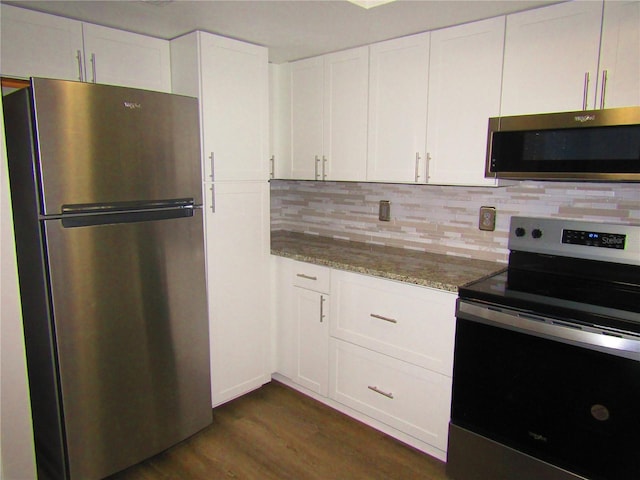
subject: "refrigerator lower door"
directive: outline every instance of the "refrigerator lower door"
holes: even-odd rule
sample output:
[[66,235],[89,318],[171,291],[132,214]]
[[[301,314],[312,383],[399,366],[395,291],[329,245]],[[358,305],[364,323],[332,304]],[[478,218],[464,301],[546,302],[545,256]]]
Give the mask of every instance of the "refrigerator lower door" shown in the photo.
[[196,208],[193,216],[174,219],[65,228],[60,220],[45,220],[51,299],[69,472],[71,478],[84,480],[102,478],[147,458],[186,438],[211,423],[208,323],[206,306],[202,211]]

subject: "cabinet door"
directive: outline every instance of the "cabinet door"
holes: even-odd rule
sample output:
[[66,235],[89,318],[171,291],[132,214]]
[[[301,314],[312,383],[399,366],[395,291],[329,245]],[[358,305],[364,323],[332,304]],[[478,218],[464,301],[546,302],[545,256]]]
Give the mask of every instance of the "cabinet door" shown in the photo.
[[596,105],[600,108],[607,108],[640,105],[640,1],[627,2],[615,1],[605,1],[600,60],[600,72],[598,94]]
[[214,181],[267,180],[269,175],[267,146],[268,142],[268,68],[267,49],[257,46],[201,32],[200,37],[201,99],[204,155],[210,160],[205,163],[205,178],[210,179],[212,167]]
[[323,180],[361,181],[366,178],[366,169],[368,98],[368,46],[328,55],[324,57],[324,86],[323,171]]
[[323,60],[321,56],[309,59],[291,63],[290,85],[291,91],[291,179],[321,180],[323,141]]
[[213,405],[217,405],[256,388],[270,380],[269,356],[270,335],[269,322],[269,259],[269,188],[266,182],[234,183],[205,184],[207,279],[208,298],[209,303],[212,386]]
[[499,116],[504,36],[504,16],[487,20],[435,31],[431,34],[431,52],[429,78],[427,145],[429,160],[429,183],[451,184],[494,185],[496,180],[484,178],[487,139],[488,117]]
[[602,1],[573,1],[507,16],[501,115],[511,115],[580,110],[586,105],[587,110],[593,108],[594,104],[602,9]]
[[290,64],[284,64],[278,65],[269,63],[269,142],[270,178],[283,179],[291,179],[291,107],[290,84],[291,79]]
[[82,23],[73,20],[1,4],[1,29],[0,53],[1,59],[0,68],[3,76],[27,78],[32,76],[72,80],[82,80]]
[[328,339],[328,296],[320,293],[294,286],[294,306],[296,362],[293,381],[311,390],[324,396],[328,395],[328,354],[329,350]]
[[294,288],[290,281],[295,261],[282,257],[271,255],[272,273],[272,301],[271,305],[272,313],[273,341],[272,359],[274,366],[272,370],[293,380],[295,369],[295,327],[293,293]]
[[170,47],[168,41],[96,25],[84,23],[83,27],[85,60],[86,80],[97,83],[125,86],[167,92],[171,92]]
[[427,92],[429,65],[429,46],[430,34],[426,33],[370,45],[369,107],[369,123],[367,181],[412,182],[425,183],[425,151],[427,124]]

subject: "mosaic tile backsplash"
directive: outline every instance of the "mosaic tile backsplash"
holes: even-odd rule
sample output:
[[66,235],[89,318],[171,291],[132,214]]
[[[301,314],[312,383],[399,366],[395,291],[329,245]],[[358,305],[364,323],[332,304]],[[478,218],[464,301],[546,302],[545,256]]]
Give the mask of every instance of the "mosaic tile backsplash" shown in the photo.
[[[517,215],[567,218],[629,224],[640,224],[640,185],[634,184],[551,182],[520,182],[512,186],[496,188],[372,183],[271,180],[271,231],[284,230],[362,242],[506,263],[508,254],[507,243],[510,216]],[[481,231],[478,227],[480,206],[496,207],[496,231]],[[389,200],[391,205],[391,221],[378,221],[379,200]]]

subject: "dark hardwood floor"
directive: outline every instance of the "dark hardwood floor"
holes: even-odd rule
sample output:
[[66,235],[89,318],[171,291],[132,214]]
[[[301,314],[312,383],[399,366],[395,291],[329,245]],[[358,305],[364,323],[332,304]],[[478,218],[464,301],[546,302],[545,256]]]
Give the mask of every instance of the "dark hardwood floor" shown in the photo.
[[176,446],[144,462],[113,476],[108,480],[201,480],[210,480],[232,478],[244,480],[294,479],[298,480],[331,479],[446,480],[444,463],[409,447],[275,381],[260,389],[215,409],[211,426]]

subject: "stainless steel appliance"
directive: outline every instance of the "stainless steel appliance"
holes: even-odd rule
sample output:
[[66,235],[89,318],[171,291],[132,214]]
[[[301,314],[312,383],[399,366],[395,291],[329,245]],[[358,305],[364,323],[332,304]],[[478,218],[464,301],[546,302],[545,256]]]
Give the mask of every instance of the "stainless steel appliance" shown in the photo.
[[640,478],[640,248],[640,225],[619,225],[569,220],[512,217],[509,241],[509,266],[502,272],[462,287],[459,292],[453,378],[452,414],[450,422],[447,473],[453,480],[552,480],[594,479],[619,480]]
[[565,180],[640,181],[640,106],[610,109],[490,118],[489,125],[485,176],[493,178]]
[[3,98],[13,208],[38,478],[91,480],[105,477],[170,447],[211,423],[208,326],[206,302],[201,196],[198,109],[195,98],[110,86],[33,78],[30,88],[15,92]]

